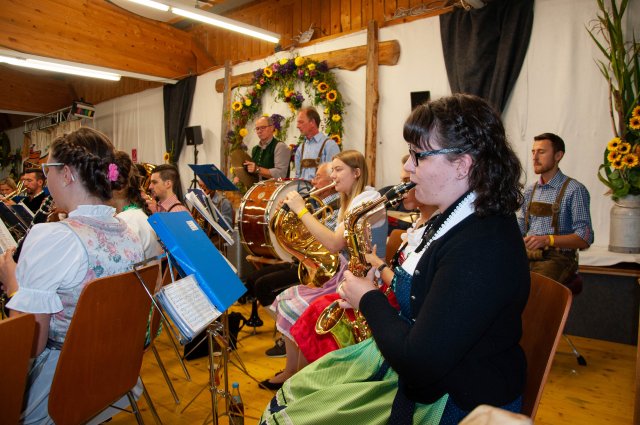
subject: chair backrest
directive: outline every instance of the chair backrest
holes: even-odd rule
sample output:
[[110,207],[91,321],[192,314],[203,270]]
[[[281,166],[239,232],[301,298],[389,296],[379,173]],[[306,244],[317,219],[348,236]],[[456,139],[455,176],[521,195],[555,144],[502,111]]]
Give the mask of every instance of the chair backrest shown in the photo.
[[571,304],[572,296],[570,290],[563,285],[549,278],[531,271],[531,287],[528,301],[522,315],[522,324],[523,332],[520,343],[525,353],[527,361],[526,383],[523,398],[522,413],[534,418],[542,394],[543,388],[548,376],[558,344],[562,334]]
[[391,261],[394,255],[400,246],[402,242],[401,235],[406,232],[406,230],[398,229],[394,229],[390,234],[387,241],[386,250],[386,262],[388,265]]
[[0,342],[3,346],[0,350],[0,414],[2,418],[0,422],[10,424],[18,423],[21,412],[30,358],[34,344],[35,324],[35,316],[31,314],[26,314],[0,321]]
[[[60,354],[49,397],[49,414],[57,425],[84,423],[118,400],[135,386],[142,363],[146,329],[151,305],[151,300],[133,271],[94,280],[86,285],[81,294]],[[154,264],[138,270],[146,287],[153,293],[159,274],[159,264]]]

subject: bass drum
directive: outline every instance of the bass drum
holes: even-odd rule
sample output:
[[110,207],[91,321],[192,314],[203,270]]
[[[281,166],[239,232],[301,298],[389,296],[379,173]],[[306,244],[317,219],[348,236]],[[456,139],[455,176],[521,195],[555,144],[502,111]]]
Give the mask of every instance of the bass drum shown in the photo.
[[243,197],[238,211],[237,222],[241,241],[248,253],[256,256],[280,259],[289,262],[293,262],[293,257],[277,241],[275,235],[269,228],[269,223],[277,208],[280,200],[284,199],[289,192],[296,191],[307,194],[312,188],[310,182],[303,180],[294,180],[272,179],[259,182],[252,186]]

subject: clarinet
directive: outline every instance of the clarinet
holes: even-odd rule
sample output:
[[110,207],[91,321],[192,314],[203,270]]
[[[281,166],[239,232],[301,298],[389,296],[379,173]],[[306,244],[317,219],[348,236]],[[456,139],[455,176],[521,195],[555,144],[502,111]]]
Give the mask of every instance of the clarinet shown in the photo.
[[13,255],[13,259],[17,264],[19,257],[20,253],[24,242],[31,228],[35,224],[42,223],[47,221],[47,218],[52,209],[53,199],[50,195],[45,198],[40,207],[34,215],[30,226],[22,237],[18,240],[17,245],[15,251]]

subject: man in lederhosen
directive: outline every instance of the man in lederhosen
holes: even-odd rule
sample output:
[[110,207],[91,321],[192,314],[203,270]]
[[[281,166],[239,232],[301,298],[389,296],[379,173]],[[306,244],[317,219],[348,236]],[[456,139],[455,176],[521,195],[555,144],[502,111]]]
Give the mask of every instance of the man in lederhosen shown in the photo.
[[264,116],[255,121],[255,130],[259,139],[259,144],[252,149],[252,161],[246,161],[242,164],[246,167],[247,172],[258,176],[258,180],[277,178],[289,178],[290,151],[288,146],[274,137],[275,124],[272,117]]
[[297,118],[297,128],[301,132],[305,139],[296,150],[294,159],[295,165],[295,177],[311,181],[315,175],[318,166],[322,163],[331,161],[334,155],[340,152],[337,143],[326,135],[319,131],[320,117],[315,108],[310,107],[300,109]]
[[518,218],[519,223],[529,257],[530,270],[544,275],[562,283],[567,283],[574,277],[578,267],[577,250],[588,248],[594,239],[589,207],[590,197],[586,187],[577,181],[563,174],[559,168],[559,163],[565,152],[565,144],[559,136],[551,133],[545,133],[535,137],[532,152],[534,171],[541,178],[524,192],[525,199]]

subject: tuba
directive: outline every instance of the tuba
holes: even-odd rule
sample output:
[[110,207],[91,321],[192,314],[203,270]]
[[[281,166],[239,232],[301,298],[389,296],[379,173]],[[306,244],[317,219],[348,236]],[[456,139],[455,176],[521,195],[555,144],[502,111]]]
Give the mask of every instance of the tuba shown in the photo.
[[[404,194],[414,187],[416,183],[411,182],[400,184],[392,188],[382,197],[374,201],[365,202],[352,210],[346,217],[344,222],[347,247],[350,255],[348,268],[355,276],[365,277],[371,266],[366,261],[365,254],[371,251],[371,240],[369,219],[381,209],[396,205],[404,198]],[[344,309],[339,306],[339,302],[337,299],[324,309],[316,321],[315,329],[317,334],[322,335],[330,333],[341,348],[358,343],[370,337],[371,333],[365,319],[358,310],[354,310],[355,319],[351,320],[347,315]]]
[[[269,227],[282,247],[299,261],[298,276],[301,283],[306,285],[311,284],[317,287],[321,287],[337,272],[340,262],[338,254],[329,252],[322,244],[315,239],[295,213],[291,212],[285,205],[276,212],[270,221]],[[311,192],[307,197],[306,208],[319,220],[324,221],[333,211],[331,206],[323,204],[321,200],[313,195],[334,186],[335,182],[324,187]],[[314,201],[318,206],[314,208],[310,201]]]

